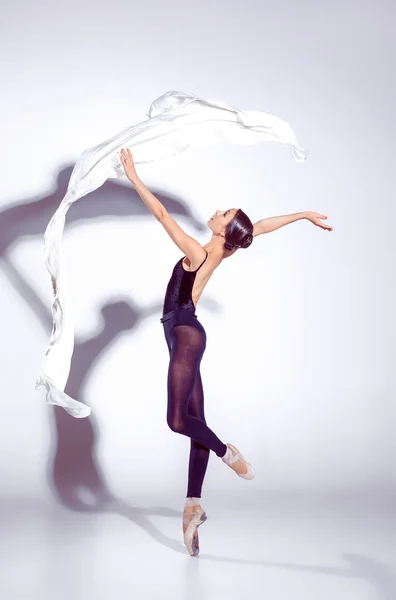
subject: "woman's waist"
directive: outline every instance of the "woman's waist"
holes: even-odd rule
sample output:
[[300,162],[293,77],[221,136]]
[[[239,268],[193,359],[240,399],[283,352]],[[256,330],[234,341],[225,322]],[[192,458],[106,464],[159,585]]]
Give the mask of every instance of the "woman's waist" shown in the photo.
[[160,320],[162,323],[172,318],[172,317],[176,318],[179,314],[181,316],[188,315],[196,319],[197,319],[197,316],[195,312],[195,309],[187,308],[180,308],[180,307],[170,311],[163,315],[161,319]]

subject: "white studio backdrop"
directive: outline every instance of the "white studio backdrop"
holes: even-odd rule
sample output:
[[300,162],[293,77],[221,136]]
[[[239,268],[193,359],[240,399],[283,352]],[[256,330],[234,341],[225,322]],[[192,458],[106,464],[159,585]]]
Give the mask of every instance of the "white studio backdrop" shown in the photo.
[[[174,159],[138,168],[140,177],[153,190],[172,200],[176,219],[185,230],[204,244],[211,233],[203,227],[215,210],[239,206],[255,219],[311,209],[326,214],[335,231],[328,234],[304,220],[255,240],[251,248],[224,262],[207,286],[197,311],[209,338],[202,366],[208,425],[225,441],[235,443],[257,468],[254,492],[392,490],[396,483],[393,381],[395,289],[393,281],[395,245],[391,227],[395,214],[392,181],[395,90],[391,61],[396,45],[392,31],[396,9],[391,2],[243,2],[129,2],[66,2],[62,6],[19,2],[3,10],[0,40],[3,93],[0,99],[2,177],[0,195],[1,383],[3,415],[0,425],[0,476],[2,497],[38,499],[51,496],[48,484],[57,436],[53,411],[34,389],[50,334],[51,285],[40,254],[45,227],[63,196],[68,173],[82,151],[145,119],[150,102],[168,90],[177,89],[223,100],[238,107],[266,110],[289,122],[309,156],[305,164],[295,164],[287,148],[273,143],[251,148],[218,148],[185,153]],[[166,426],[166,377],[168,353],[159,318],[166,285],[180,252],[137,198],[126,178],[83,198],[69,212],[62,246],[69,289],[72,293],[78,351],[71,369],[81,399],[92,407],[97,461],[113,493],[123,496],[185,492],[189,441],[171,432]],[[239,489],[239,483],[213,454],[203,491]],[[76,420],[68,415],[71,462],[86,452]]]

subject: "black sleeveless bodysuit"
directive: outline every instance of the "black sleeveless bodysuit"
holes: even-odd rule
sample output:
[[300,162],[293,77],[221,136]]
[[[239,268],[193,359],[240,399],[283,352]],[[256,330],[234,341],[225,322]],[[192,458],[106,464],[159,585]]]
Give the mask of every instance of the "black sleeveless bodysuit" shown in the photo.
[[177,262],[174,268],[167,287],[163,308],[163,316],[172,311],[179,309],[184,309],[193,313],[195,313],[195,307],[192,298],[192,291],[197,272],[202,266],[208,257],[208,253],[206,250],[206,257],[199,267],[194,271],[187,271],[184,269],[182,264],[185,257],[184,257]]

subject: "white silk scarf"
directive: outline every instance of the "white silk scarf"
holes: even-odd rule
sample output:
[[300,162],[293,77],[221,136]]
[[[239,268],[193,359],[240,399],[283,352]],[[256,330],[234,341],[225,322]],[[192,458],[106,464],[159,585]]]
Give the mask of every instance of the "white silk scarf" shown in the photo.
[[206,147],[224,144],[250,145],[273,140],[289,145],[294,160],[303,162],[306,157],[304,150],[298,146],[294,133],[288,123],[273,115],[257,110],[241,110],[216,100],[201,98],[191,94],[173,91],[165,94],[153,102],[148,113],[148,119],[125,130],[109,140],[85,151],[77,161],[72,173],[65,196],[48,224],[44,237],[43,258],[51,277],[53,292],[52,308],[53,327],[46,353],[42,372],[36,384],[36,389],[45,388],[47,403],[61,406],[73,417],[80,418],[88,416],[91,411],[89,407],[67,395],[64,391],[69,374],[74,345],[74,326],[60,267],[61,240],[67,212],[72,203],[101,186],[108,179],[125,175],[120,158],[120,149],[130,147],[135,164],[152,162],[173,156],[189,148]]

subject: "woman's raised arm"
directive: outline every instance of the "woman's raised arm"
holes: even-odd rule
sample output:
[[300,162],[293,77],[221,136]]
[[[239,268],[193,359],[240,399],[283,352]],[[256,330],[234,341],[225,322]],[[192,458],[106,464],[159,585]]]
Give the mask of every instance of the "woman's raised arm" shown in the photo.
[[280,216],[272,217],[260,220],[254,224],[253,233],[253,237],[274,231],[286,225],[302,219],[306,219],[325,230],[331,231],[334,229],[330,226],[323,223],[319,219],[326,220],[327,216],[314,212],[302,212]]
[[178,247],[188,258],[192,267],[198,267],[206,257],[206,252],[199,242],[184,232],[184,231],[171,216],[158,198],[153,194],[147,188],[137,175],[132,155],[129,149],[127,150],[122,149],[121,154],[121,158],[125,173],[146,206],[160,223],[164,228],[172,240]]

